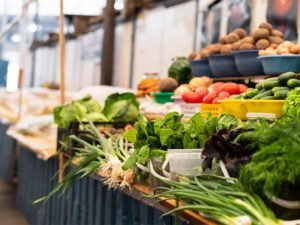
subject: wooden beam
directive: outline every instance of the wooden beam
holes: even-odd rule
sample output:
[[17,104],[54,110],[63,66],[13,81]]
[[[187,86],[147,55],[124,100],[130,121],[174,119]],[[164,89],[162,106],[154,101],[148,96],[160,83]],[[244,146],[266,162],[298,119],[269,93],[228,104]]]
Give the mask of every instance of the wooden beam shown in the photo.
[[101,84],[106,85],[112,85],[113,72],[114,60],[114,39],[115,33],[114,35],[115,29],[115,11],[114,6],[115,0],[107,0],[106,6],[104,10],[104,33],[102,49],[102,53],[101,78]]
[[[59,36],[60,56],[60,103],[63,105],[65,102],[65,56],[65,47],[64,28],[64,23],[63,4],[63,0],[60,0],[60,31]],[[63,153],[60,152],[59,155],[59,181],[62,181],[64,177],[64,158]]]

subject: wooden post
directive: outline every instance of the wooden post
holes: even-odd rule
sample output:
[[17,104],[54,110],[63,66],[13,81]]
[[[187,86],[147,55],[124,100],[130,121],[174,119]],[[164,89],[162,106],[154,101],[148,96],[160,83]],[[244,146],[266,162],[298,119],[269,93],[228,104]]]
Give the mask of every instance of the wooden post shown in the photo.
[[115,0],[107,0],[106,6],[104,10],[104,35],[102,49],[103,49],[102,53],[101,76],[101,84],[107,85],[111,85],[112,83],[113,72],[114,60],[114,43],[115,21],[115,10],[114,8]]
[[[63,104],[65,103],[65,70],[64,66],[65,60],[64,62],[65,53],[65,49],[64,30],[64,23],[63,4],[63,0],[60,0],[60,29],[59,36],[60,56],[60,103]],[[63,153],[60,152],[59,155],[59,181],[63,181],[62,180],[64,176],[64,158]]]

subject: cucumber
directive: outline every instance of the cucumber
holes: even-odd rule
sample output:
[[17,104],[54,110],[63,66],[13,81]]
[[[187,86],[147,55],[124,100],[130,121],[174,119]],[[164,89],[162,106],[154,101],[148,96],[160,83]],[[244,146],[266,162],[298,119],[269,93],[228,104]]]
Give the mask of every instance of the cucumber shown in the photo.
[[287,83],[289,79],[296,78],[296,74],[293,72],[288,72],[284,73],[280,75],[279,74],[278,80],[281,84],[285,84]]
[[279,86],[279,82],[274,80],[275,81],[266,81],[268,80],[262,82],[262,84],[263,88],[267,90],[271,89],[275,87]]
[[270,77],[272,78],[268,78],[263,81],[263,82],[266,81],[278,81],[278,77]]
[[300,80],[296,79],[289,79],[287,82],[287,86],[291,88],[300,87]]
[[249,91],[248,89],[245,93],[247,94],[245,94],[247,98],[251,98],[255,96],[259,93],[259,89],[256,89],[252,90]]
[[256,83],[256,87],[255,85],[256,89],[262,90],[260,89],[263,89],[262,84],[263,83],[258,83],[257,85]]
[[258,100],[268,96],[273,96],[273,94],[272,90],[269,90],[265,91],[255,96],[253,99],[257,99]]
[[286,87],[275,87],[273,88],[272,89],[273,94],[274,93],[280,90],[289,90],[290,92],[290,88]]
[[277,99],[285,99],[290,91],[288,90],[280,90],[274,93],[274,97]]
[[273,96],[268,96],[261,98],[261,100],[274,100],[276,98]]
[[242,94],[238,95],[232,95],[228,98],[231,99],[241,99],[242,98]]

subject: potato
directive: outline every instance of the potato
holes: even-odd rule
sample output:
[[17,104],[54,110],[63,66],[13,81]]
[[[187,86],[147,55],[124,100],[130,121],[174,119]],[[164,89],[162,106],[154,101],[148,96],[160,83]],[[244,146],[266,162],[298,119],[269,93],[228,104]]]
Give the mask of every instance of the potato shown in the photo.
[[255,47],[258,49],[265,49],[269,47],[270,45],[270,44],[269,40],[265,39],[260,39],[260,40],[256,42]]
[[229,33],[231,34],[227,35],[226,39],[226,43],[231,44],[232,44],[240,40],[239,34],[238,36],[236,33]]
[[300,45],[295,45],[290,48],[290,52],[294,54],[300,54]]
[[286,54],[290,53],[289,49],[285,47],[281,47],[277,49],[276,52],[276,53],[280,55],[285,54]]
[[279,45],[275,43],[271,43],[270,47],[273,49],[276,49],[278,46]]
[[202,49],[200,52],[201,59],[203,59],[207,58],[210,54],[209,50],[207,49]]
[[284,41],[282,44],[282,48],[283,47],[290,49],[292,46],[296,45],[292,42],[288,41]]
[[221,52],[220,50],[221,54],[227,54],[231,53],[232,49],[231,51],[231,47],[232,45],[231,44],[228,44],[221,46]]
[[243,29],[242,28],[238,28],[234,30],[233,33],[236,33],[239,37],[241,39],[247,36],[247,32]]
[[197,56],[197,54],[193,52],[188,55],[188,59],[192,60],[196,58]]
[[239,49],[240,50],[251,50],[255,49],[255,46],[253,44],[247,43],[242,43]]
[[283,43],[284,41],[281,37],[275,36],[269,36],[269,39],[272,44],[273,44],[273,43],[278,45],[279,44]]
[[264,50],[264,54],[265,56],[270,55],[277,55],[277,52],[274,50]]
[[274,29],[271,31],[271,35],[274,36],[283,38],[284,36],[284,35],[281,31]]
[[231,47],[232,51],[236,51],[239,50],[239,49],[242,44],[240,41],[238,42],[237,42],[233,44],[232,45]]
[[213,44],[215,45],[211,45],[208,49],[211,55],[215,54],[219,54],[220,52],[220,45],[218,44]]
[[220,44],[226,44],[226,42],[227,36],[222,36],[219,41]]
[[269,30],[269,32],[271,32],[273,28],[273,27],[270,23],[264,22],[260,24],[259,27],[259,28],[263,28]]
[[255,40],[262,39],[267,39],[269,37],[270,33],[271,32],[267,29],[265,28],[258,28],[260,29],[256,29],[253,33],[252,35]]
[[241,43],[255,44],[254,43],[254,38],[250,36],[249,36],[247,37],[246,37],[239,41],[241,41]]

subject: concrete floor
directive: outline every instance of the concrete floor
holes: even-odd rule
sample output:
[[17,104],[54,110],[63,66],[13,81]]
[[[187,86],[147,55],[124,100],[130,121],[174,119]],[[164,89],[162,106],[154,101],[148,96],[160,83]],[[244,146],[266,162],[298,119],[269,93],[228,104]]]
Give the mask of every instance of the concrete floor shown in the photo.
[[25,218],[22,214],[16,207],[16,191],[14,186],[6,183],[0,179],[0,225],[28,225],[28,224]]

